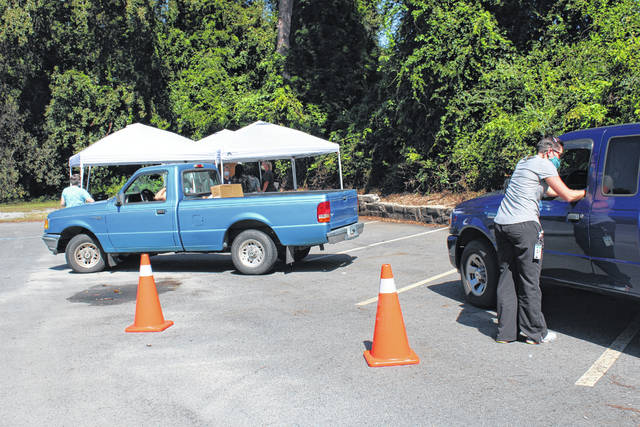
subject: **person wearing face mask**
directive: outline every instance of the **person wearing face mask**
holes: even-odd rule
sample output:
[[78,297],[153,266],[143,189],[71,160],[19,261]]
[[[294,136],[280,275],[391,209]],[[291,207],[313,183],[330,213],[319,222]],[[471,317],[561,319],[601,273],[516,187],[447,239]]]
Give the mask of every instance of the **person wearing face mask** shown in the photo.
[[233,178],[235,174],[235,170],[236,164],[234,163],[228,163],[223,165],[223,184],[229,184],[233,183]]
[[537,155],[528,157],[519,161],[513,173],[494,221],[500,273],[497,288],[498,331],[496,337],[496,342],[505,343],[516,341],[520,332],[528,344],[538,344],[553,341],[557,336],[554,332],[548,330],[541,308],[541,290],[539,285],[542,259],[543,233],[539,218],[539,203],[543,196],[560,197],[569,202],[576,201],[586,196],[586,190],[573,190],[567,187],[557,173],[564,150],[563,142],[558,137],[548,137],[540,140],[537,145]]

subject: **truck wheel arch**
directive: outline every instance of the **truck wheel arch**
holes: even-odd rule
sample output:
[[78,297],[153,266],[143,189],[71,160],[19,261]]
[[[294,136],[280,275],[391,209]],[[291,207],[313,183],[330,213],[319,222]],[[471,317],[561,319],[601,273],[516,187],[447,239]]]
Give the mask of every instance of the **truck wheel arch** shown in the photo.
[[254,229],[259,230],[269,235],[274,242],[277,246],[281,244],[279,239],[277,235],[273,229],[269,226],[263,222],[256,220],[241,220],[231,225],[227,230],[225,234],[224,240],[226,247],[230,248],[232,244],[234,239],[243,231],[249,229]]
[[58,242],[58,252],[62,253],[66,252],[66,248],[70,240],[74,237],[79,234],[85,234],[91,237],[102,246],[102,244],[95,234],[89,230],[83,227],[78,226],[74,226],[66,229],[61,233],[61,237]]

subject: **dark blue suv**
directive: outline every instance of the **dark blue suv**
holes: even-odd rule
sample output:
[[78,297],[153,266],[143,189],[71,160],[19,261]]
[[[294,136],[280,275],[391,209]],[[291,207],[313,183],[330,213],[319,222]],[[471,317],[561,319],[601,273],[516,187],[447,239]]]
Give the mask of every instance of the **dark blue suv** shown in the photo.
[[[558,198],[545,198],[540,203],[540,217],[544,233],[544,252],[541,277],[542,281],[578,287],[595,291],[640,297],[640,237],[639,218],[640,124],[627,124],[571,132],[561,136],[565,150],[559,172],[562,179],[571,189],[587,189],[585,199],[571,203]],[[495,305],[498,270],[493,221],[503,196],[503,191],[460,203],[452,212],[450,231],[447,241],[451,263],[461,272],[461,282],[468,302],[483,307],[491,307]]]

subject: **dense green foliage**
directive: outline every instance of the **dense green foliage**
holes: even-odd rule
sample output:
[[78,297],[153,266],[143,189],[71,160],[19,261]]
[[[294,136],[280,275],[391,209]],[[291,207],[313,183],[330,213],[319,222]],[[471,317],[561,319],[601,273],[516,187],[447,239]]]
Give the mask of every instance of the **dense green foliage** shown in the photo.
[[[557,1],[489,0],[293,0],[290,48],[283,57],[276,52],[277,0],[0,0],[0,201],[59,194],[66,182],[68,157],[97,140],[133,122],[147,123],[197,139],[224,128],[235,129],[260,119],[302,130],[340,143],[346,186],[391,192],[488,189],[498,187],[520,157],[530,152],[538,138],[579,128],[640,121],[640,3],[636,0],[561,0]],[[336,185],[336,156],[298,161],[299,182],[312,186]],[[97,191],[112,193],[122,182],[122,169],[97,171],[93,178]],[[285,179],[286,163],[278,163],[275,170]]]

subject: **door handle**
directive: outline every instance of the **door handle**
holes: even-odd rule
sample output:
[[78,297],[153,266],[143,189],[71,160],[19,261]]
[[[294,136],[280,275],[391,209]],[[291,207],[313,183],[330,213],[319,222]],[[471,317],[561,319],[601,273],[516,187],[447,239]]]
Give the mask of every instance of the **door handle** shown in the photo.
[[584,215],[581,213],[568,213],[567,216],[567,220],[569,221],[576,222],[582,219]]
[[157,209],[156,212],[158,215],[162,215],[166,213],[166,210],[164,209]]

